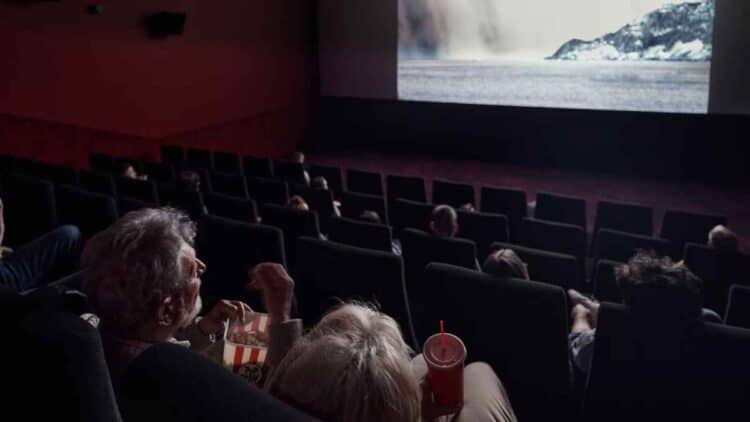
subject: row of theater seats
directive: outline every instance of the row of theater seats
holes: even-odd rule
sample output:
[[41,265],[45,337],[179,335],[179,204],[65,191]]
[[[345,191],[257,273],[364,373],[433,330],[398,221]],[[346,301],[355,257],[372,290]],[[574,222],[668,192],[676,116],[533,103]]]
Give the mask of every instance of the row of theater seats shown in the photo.
[[[573,419],[582,404],[572,384],[567,357],[568,309],[564,289],[558,285],[517,280],[499,280],[470,269],[430,262],[452,260],[451,249],[446,256],[425,234],[413,229],[402,229],[404,256],[324,241],[316,237],[297,236],[292,223],[263,216],[265,222],[285,229],[210,215],[199,222],[198,253],[207,264],[202,293],[209,298],[229,297],[243,299],[258,307],[258,299],[244,289],[249,266],[268,261],[288,264],[295,277],[300,316],[311,326],[338,299],[357,299],[374,301],[401,323],[406,341],[416,348],[435,330],[437,320],[446,320],[449,330],[463,338],[469,348],[469,361],[488,361],[504,382],[519,417],[523,420]],[[690,332],[690,347],[680,351],[682,357],[667,371],[634,371],[632,367],[643,367],[642,356],[621,345],[630,343],[627,310],[605,306],[597,337],[597,350],[616,349],[617,360],[595,358],[583,403],[584,420],[645,420],[657,410],[677,415],[695,416],[710,409],[716,417],[724,413],[744,421],[747,410],[735,408],[748,387],[747,366],[744,362],[750,340],[747,331],[710,324]],[[169,392],[206,389],[212,392],[227,390],[216,403],[251,420],[263,420],[247,416],[248,408],[234,402],[251,393],[228,379],[166,345],[155,349],[137,367],[132,395],[145,403],[157,396],[168,403],[181,420],[196,420],[208,410],[192,397]],[[662,402],[664,394],[636,395],[643,384],[663,386],[671,399],[679,390],[681,402]],[[531,267],[544,268],[550,277],[560,281],[566,270],[532,262],[529,254],[524,256]],[[729,316],[741,315],[750,305],[730,306]],[[748,297],[746,289],[734,288],[732,300]],[[288,244],[292,242],[296,256],[293,263],[287,259]],[[279,210],[291,220],[299,214]],[[303,214],[308,221],[315,221],[316,213]],[[461,265],[470,266],[470,254]],[[408,267],[418,274],[410,278]],[[664,377],[678,373],[678,378]]]
[[[294,262],[296,237],[326,234],[331,240],[356,246],[389,251],[394,237],[403,241],[408,274],[417,274],[426,262],[446,262],[473,268],[494,248],[512,248],[529,264],[531,279],[594,293],[600,300],[619,300],[613,268],[630,257],[636,249],[645,249],[685,261],[688,266],[706,282],[706,305],[721,314],[725,312],[729,286],[750,283],[748,259],[745,255],[723,256],[703,244],[687,244],[684,252],[668,240],[615,230],[650,226],[652,212],[628,212],[642,207],[604,202],[598,203],[597,226],[589,259],[587,252],[585,231],[578,226],[541,219],[539,213],[549,218],[554,204],[570,204],[571,199],[547,194],[539,194],[534,218],[523,217],[513,237],[509,219],[505,214],[459,211],[460,239],[435,240],[407,228],[425,230],[433,205],[399,197],[418,191],[425,197],[425,182],[415,177],[387,176],[387,189],[398,199],[343,190],[340,194],[297,184],[291,186],[283,180],[246,178],[236,175],[229,177],[211,170],[197,169],[203,173],[205,193],[190,198],[195,210],[207,207],[212,215],[253,223],[262,215],[264,223],[282,228],[285,239],[285,255],[290,264]],[[174,164],[134,162],[141,169],[162,167],[161,179],[146,182],[111,176],[117,158],[92,153],[90,163],[99,172],[81,171],[19,159],[2,168],[43,179],[47,182],[15,176],[6,181],[10,203],[20,204],[9,208],[9,219],[17,221],[10,226],[8,240],[11,245],[23,243],[63,223],[77,224],[86,237],[109,225],[121,213],[148,206],[177,205]],[[664,226],[682,230],[683,236],[690,227],[695,233],[689,240],[702,243],[713,223],[727,223],[725,218],[670,211],[665,214]],[[526,211],[524,192],[483,187],[483,205],[490,204]],[[290,212],[282,208],[291,192],[305,197],[314,212],[308,213]],[[355,220],[365,210],[374,210],[384,217],[386,224],[373,224]],[[350,175],[368,180],[382,188],[382,179],[379,174],[349,171]],[[332,218],[334,197],[341,201],[343,218]],[[327,174],[332,180],[341,179],[342,170],[328,167]],[[227,180],[238,181],[242,189],[220,188]],[[435,181],[436,193],[447,182]],[[520,201],[503,201],[501,197],[519,197]],[[585,210],[585,201],[575,200],[579,209]]]

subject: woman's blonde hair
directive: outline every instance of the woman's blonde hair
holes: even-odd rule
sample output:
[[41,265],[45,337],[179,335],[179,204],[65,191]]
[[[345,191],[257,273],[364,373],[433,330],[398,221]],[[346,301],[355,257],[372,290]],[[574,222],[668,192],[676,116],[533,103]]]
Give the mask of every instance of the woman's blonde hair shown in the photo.
[[358,304],[345,304],[326,315],[310,333],[298,340],[270,377],[268,387],[272,394],[303,411],[330,422],[418,421],[421,413],[421,392],[420,385],[411,368],[410,362],[411,350],[403,340],[398,324],[390,317],[370,307]]

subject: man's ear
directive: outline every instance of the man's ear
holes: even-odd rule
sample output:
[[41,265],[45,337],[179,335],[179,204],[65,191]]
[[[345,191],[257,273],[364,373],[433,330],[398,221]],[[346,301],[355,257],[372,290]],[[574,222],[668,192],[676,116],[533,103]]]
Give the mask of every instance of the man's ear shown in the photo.
[[172,297],[173,296],[168,296],[160,303],[158,311],[157,319],[158,325],[163,326],[170,326],[174,324],[177,320],[178,315],[178,311],[177,306]]

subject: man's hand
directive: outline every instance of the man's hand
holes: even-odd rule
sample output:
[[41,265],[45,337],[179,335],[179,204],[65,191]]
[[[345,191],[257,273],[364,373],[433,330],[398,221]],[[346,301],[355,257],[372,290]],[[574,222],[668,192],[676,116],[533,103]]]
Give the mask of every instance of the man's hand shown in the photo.
[[253,310],[246,304],[240,301],[222,300],[214,306],[197,324],[200,330],[206,335],[214,334],[225,329],[225,325],[231,320],[245,321],[252,316]]
[[293,295],[294,291],[294,282],[288,274],[282,265],[271,263],[263,263],[256,266],[251,272],[251,282],[248,286],[248,289],[261,292],[265,306],[272,324],[284,323],[290,319]]

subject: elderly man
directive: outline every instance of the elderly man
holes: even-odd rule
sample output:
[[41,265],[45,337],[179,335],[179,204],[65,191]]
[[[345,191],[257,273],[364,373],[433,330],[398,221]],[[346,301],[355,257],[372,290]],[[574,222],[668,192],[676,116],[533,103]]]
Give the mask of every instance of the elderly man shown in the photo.
[[709,232],[708,239],[708,245],[721,253],[728,254],[736,254],[739,250],[739,240],[736,234],[723,225],[718,225]]
[[108,364],[115,383],[132,361],[153,344],[164,342],[178,343],[199,351],[212,344],[216,333],[221,331],[230,319],[245,318],[245,313],[252,312],[247,305],[238,301],[221,301],[202,318],[197,316],[201,309],[200,278],[207,266],[197,258],[193,246],[196,231],[194,223],[178,210],[164,209],[145,209],[127,214],[109,228],[88,241],[82,255],[82,289],[88,296],[92,307],[101,320],[100,328]]

